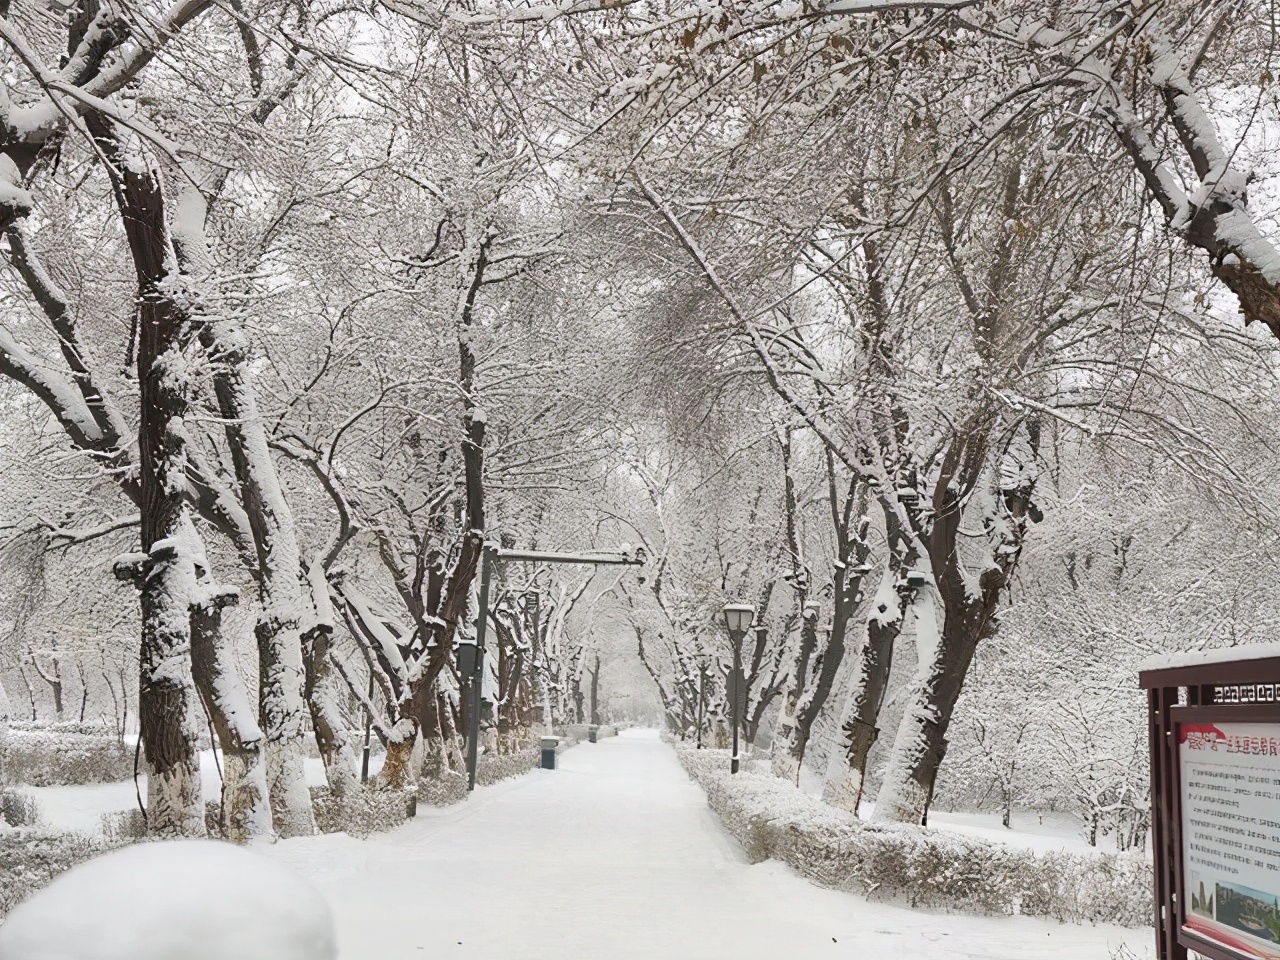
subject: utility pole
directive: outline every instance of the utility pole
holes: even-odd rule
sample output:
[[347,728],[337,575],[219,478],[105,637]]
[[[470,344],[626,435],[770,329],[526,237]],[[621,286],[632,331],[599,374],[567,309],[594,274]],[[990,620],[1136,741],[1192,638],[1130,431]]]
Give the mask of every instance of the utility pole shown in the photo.
[[467,725],[467,749],[468,791],[474,790],[478,760],[478,745],[482,683],[485,666],[485,648],[491,579],[495,565],[516,562],[599,565],[643,565],[646,558],[644,548],[626,548],[613,552],[596,552],[568,553],[504,549],[493,543],[485,543],[481,554],[480,587],[474,644],[459,644],[457,663],[459,675],[468,685],[465,695],[468,708]]

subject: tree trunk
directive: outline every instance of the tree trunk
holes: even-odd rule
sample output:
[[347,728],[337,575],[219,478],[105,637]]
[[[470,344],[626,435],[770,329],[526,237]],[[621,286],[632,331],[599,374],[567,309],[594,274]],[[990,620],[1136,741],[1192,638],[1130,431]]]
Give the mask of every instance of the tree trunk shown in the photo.
[[375,782],[380,788],[389,790],[409,789],[416,783],[417,775],[415,768],[414,755],[418,737],[418,725],[416,719],[405,717],[394,725],[387,741],[384,764]]
[[307,632],[303,639],[306,674],[305,696],[318,749],[324,765],[329,789],[333,796],[340,797],[356,790],[359,785],[354,748],[338,705],[336,677],[330,658],[333,628],[317,625]]
[[801,760],[807,740],[807,732],[801,730],[798,721],[801,699],[804,693],[810,661],[817,648],[817,627],[818,611],[805,605],[802,609],[799,651],[796,657],[793,675],[784,695],[775,747],[772,753],[772,770],[774,775],[798,784]]
[[598,696],[599,692],[599,682],[601,666],[599,655],[595,655],[594,668],[591,672],[589,711],[589,723],[595,725],[599,724]]
[[824,792],[828,801],[856,815],[863,796],[868,759],[880,732],[878,722],[889,679],[894,646],[903,624],[903,598],[894,588],[896,570],[886,569],[867,622],[866,638],[856,659],[855,672],[842,726],[845,743],[846,765],[840,777],[828,784]]
[[265,737],[257,723],[248,691],[236,671],[229,646],[222,634],[222,608],[233,600],[235,594],[210,591],[203,601],[192,606],[192,674],[223,753],[220,821],[224,838],[236,842],[274,836],[263,749]]
[[305,731],[304,692],[306,681],[302,648],[301,621],[308,607],[302,588],[302,567],[293,519],[278,478],[248,372],[249,351],[241,330],[223,319],[201,324],[199,339],[213,361],[215,391],[245,511],[254,537],[258,561],[257,578],[262,615],[255,629],[259,653],[259,698],[261,717],[267,738],[267,766],[275,826],[282,838],[317,832],[303,768]]
[[[303,649],[305,672],[304,692],[318,749],[325,768],[328,786],[333,796],[342,796],[358,788],[360,780],[357,774],[356,751],[338,705],[338,678],[331,659],[331,648],[335,622],[328,585],[322,565],[317,560],[308,567],[306,582],[311,617],[303,636]],[[374,690],[370,676],[370,698]]]
[[183,376],[182,344],[189,331],[189,316],[163,285],[171,280],[172,254],[158,172],[139,157],[115,169],[118,203],[139,283],[136,315],[140,419],[138,437],[140,533],[143,555],[117,569],[140,586],[142,622],[139,699],[141,738],[148,774],[147,824],[150,834],[161,837],[205,835],[195,719],[197,697],[191,674],[191,608],[197,589],[187,508],[181,495],[186,486],[186,440],[182,425],[190,406],[182,392]]
[[948,727],[978,644],[993,632],[996,624],[994,616],[1005,576],[999,568],[989,568],[980,576],[977,594],[971,596],[953,547],[936,589],[921,591],[928,603],[918,605],[917,630],[918,667],[908,705],[895,739],[894,748],[877,801],[874,819],[924,824],[932,798],[937,774],[946,752]]
[[[139,715],[141,742],[147,770],[146,818],[149,835],[162,838],[202,836],[206,834],[198,750],[198,733],[195,725],[196,697],[189,656],[191,641],[191,601],[196,589],[195,570],[188,557],[172,547],[173,539],[144,532],[144,543],[150,540],[150,556],[140,577],[141,593],[142,636],[140,656]],[[160,528],[177,534],[176,526],[164,525]],[[144,468],[143,488],[150,485]],[[144,514],[144,531],[148,525]]]
[[0,679],[0,752],[3,751],[8,737],[9,729],[9,725],[11,718],[11,704],[1,678]]
[[[875,812],[875,819],[924,824],[933,795],[937,774],[948,748],[947,731],[977,646],[995,632],[1000,593],[1018,562],[1028,521],[1040,515],[1031,498],[1035,487],[1034,473],[1016,479],[1011,487],[998,486],[1005,449],[994,466],[990,527],[999,532],[990,544],[990,564],[981,572],[975,591],[957,549],[966,491],[973,491],[983,472],[990,446],[991,426],[980,409],[956,437],[943,460],[932,498],[933,520],[925,541],[935,586],[928,592],[930,603],[917,619],[918,666],[908,707],[900,725]],[[1034,420],[1027,422],[1027,463],[1038,454],[1039,430]]]

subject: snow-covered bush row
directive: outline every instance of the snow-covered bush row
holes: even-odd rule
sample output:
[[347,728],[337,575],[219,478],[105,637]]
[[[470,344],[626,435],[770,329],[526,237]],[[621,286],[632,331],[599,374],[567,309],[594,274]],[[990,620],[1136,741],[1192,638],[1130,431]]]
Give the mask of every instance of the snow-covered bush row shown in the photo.
[[[506,755],[484,755],[479,758],[477,770],[477,784],[484,786],[522,775],[538,767],[540,763],[540,749],[533,748]],[[459,802],[465,798],[467,784],[465,775],[450,774],[442,777],[420,779],[418,787],[418,798],[420,802],[435,806],[446,806]],[[573,741],[562,741],[559,752],[571,745]]]
[[41,727],[14,724],[10,727],[9,734],[0,744],[0,769],[6,782],[42,786],[115,782],[132,777],[134,750],[103,728],[77,724],[63,724]]
[[418,782],[418,799],[420,803],[438,807],[450,806],[463,800],[467,792],[467,781],[465,775],[450,772],[438,777],[421,778]]
[[6,829],[0,826],[0,908],[0,919],[9,912],[16,904],[47,884],[55,877],[71,867],[120,844],[104,838],[93,838],[81,833],[52,831],[36,828]]
[[[535,747],[512,754],[487,756],[480,758],[477,769],[477,784],[482,785],[489,785],[524,774],[538,767],[540,762],[540,750]],[[571,744],[561,744],[566,746]]]
[[[136,808],[101,814],[100,821],[102,834],[109,840],[124,842],[137,842],[147,839],[147,825],[142,811]],[[216,829],[217,819],[217,805],[211,802],[208,806],[213,808],[213,823]]]
[[678,749],[677,754],[689,775],[704,788],[710,806],[754,862],[777,858],[820,885],[921,906],[984,914],[1020,914],[1049,917],[1068,922],[1103,922],[1135,927],[1151,922],[1151,871],[1144,855],[1133,853],[1117,855],[1041,854],[993,842],[904,825],[872,825],[806,794],[788,782],[772,776],[745,772],[729,775],[727,751]]
[[345,832],[352,836],[363,837],[375,833],[388,831],[404,823],[415,814],[418,798],[414,792],[384,789],[361,788],[335,798],[326,787],[313,787],[311,791],[317,826],[321,833]]

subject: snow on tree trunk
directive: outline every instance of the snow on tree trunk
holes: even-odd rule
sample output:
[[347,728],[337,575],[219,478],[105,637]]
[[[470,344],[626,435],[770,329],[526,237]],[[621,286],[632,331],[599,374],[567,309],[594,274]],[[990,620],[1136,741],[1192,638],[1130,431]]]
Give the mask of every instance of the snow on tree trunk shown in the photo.
[[266,734],[266,753],[268,784],[273,820],[278,834],[283,838],[315,834],[316,828],[309,790],[305,781],[303,744],[306,734],[301,685],[301,636],[295,624],[265,619],[255,625],[260,667],[259,690],[259,711]]
[[854,672],[842,722],[845,747],[845,770],[825,787],[824,794],[828,801],[856,815],[863,794],[868,759],[879,734],[879,716],[888,684],[894,646],[903,624],[903,598],[895,587],[897,570],[886,568],[868,616],[866,636],[856,658]]
[[798,784],[800,767],[808,737],[808,729],[803,729],[799,721],[800,704],[808,677],[808,667],[817,647],[817,607],[807,606],[802,610],[800,644],[795,663],[794,676],[784,695],[771,763],[774,775]]
[[302,636],[306,675],[305,696],[319,753],[324,764],[328,786],[333,796],[342,796],[359,789],[355,748],[338,705],[338,680],[330,656],[334,626],[334,619],[323,570],[318,562],[309,567],[307,581],[311,600],[310,609],[314,616]]
[[[142,552],[116,566],[118,575],[132,578],[140,588],[142,621],[139,704],[141,740],[148,773],[147,821],[150,834],[165,837],[205,835],[195,720],[198,702],[191,671],[191,605],[197,596],[196,569],[186,531],[190,523],[185,499],[187,442],[183,422],[190,406],[183,391],[190,378],[183,349],[191,318],[175,297],[173,265],[158,171],[141,157],[133,156],[113,168],[118,204],[140,286],[136,308],[139,415],[138,442],[140,533]],[[99,139],[114,149],[114,130],[99,128]]]
[[8,737],[10,718],[11,720],[12,710],[9,698],[3,684],[2,678],[0,680],[0,751],[3,751]]
[[240,842],[274,835],[266,772],[263,734],[246,687],[236,670],[231,647],[222,631],[222,610],[237,599],[234,591],[204,587],[204,594],[192,608],[192,668],[193,678],[222,752],[222,781],[220,819],[223,835],[229,840]]
[[379,787],[390,790],[407,789],[415,784],[417,777],[417,771],[415,767],[415,755],[420,756],[415,749],[418,738],[418,724],[416,718],[404,717],[391,728],[387,740],[385,760],[376,782]]
[[911,612],[917,646],[917,669],[911,686],[910,699],[899,726],[892,752],[877,799],[873,820],[920,824],[924,821],[932,792],[932,779],[922,783],[922,774],[930,769],[936,771],[938,761],[925,756],[936,740],[930,733],[940,719],[933,702],[935,689],[941,680],[945,668],[940,613],[933,588],[924,588],[917,593]]
[[281,488],[248,370],[249,351],[240,328],[227,318],[214,318],[200,326],[200,341],[214,361],[214,386],[242,499],[255,542],[258,560],[257,577],[262,613],[255,630],[259,653],[259,696],[261,717],[267,738],[267,765],[273,815],[278,833],[283,837],[314,834],[317,830],[303,771],[305,729],[303,643],[300,624],[310,610],[302,589],[302,566],[292,514]]
[[327,782],[333,796],[343,796],[359,787],[355,750],[337,703],[336,677],[330,660],[331,632],[316,626],[304,638],[304,650],[306,658],[306,699],[318,749],[325,768]]

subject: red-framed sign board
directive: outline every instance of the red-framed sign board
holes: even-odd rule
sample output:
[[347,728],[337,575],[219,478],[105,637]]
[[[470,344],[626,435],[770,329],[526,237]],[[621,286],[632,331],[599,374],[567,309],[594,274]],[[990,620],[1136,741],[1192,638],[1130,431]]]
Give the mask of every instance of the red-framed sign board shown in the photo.
[[1238,709],[1192,706],[1173,711],[1177,755],[1180,858],[1179,941],[1197,952],[1215,951],[1258,960],[1280,960],[1280,798],[1280,719],[1241,720]]
[[1144,671],[1139,678],[1149,697],[1152,792],[1152,842],[1154,877],[1154,916],[1159,960],[1186,960],[1189,951],[1212,960],[1280,960],[1280,656],[1249,658],[1244,650],[1238,661],[1194,664]]

